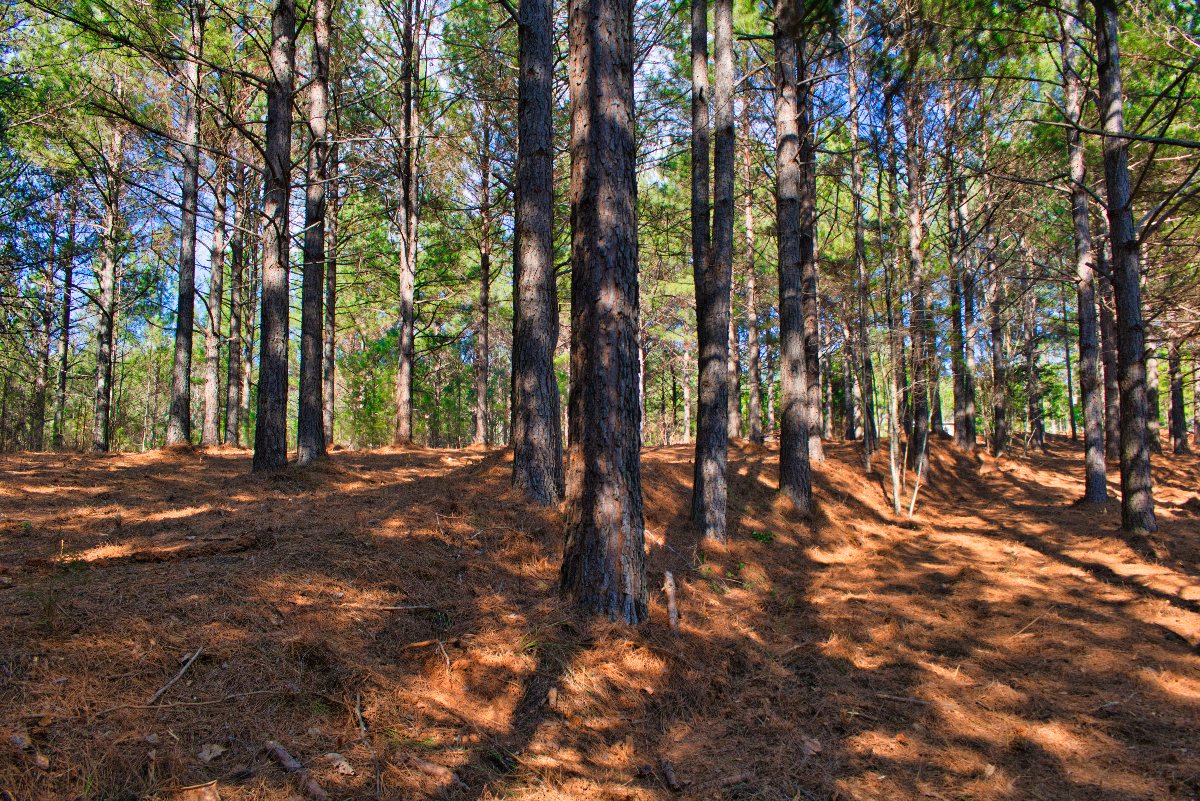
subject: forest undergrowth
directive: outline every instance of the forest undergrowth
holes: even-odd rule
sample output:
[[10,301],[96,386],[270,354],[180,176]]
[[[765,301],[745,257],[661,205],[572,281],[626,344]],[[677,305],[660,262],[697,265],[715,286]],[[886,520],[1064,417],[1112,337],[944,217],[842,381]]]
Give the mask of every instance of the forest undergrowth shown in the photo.
[[815,476],[818,511],[813,521],[796,521],[776,498],[776,451],[747,445],[731,448],[730,546],[701,546],[688,519],[692,447],[650,448],[642,454],[649,569],[656,588],[669,569],[679,585],[680,631],[670,631],[662,591],[653,594],[650,625],[634,629],[584,620],[556,595],[562,544],[558,512],[527,505],[509,488],[511,453],[497,449],[339,451],[319,467],[251,477],[246,450],[184,448],[133,455],[17,454],[0,459],[0,799],[292,799],[315,793],[263,752],[273,740],[304,765],[316,786],[333,799],[963,799],[1196,799],[1200,787],[1200,458],[1156,457],[1157,559],[1142,558],[1120,539],[1118,500],[1101,511],[1082,507],[1081,448],[1053,437],[1046,453],[966,457],[939,440],[913,519],[893,517],[886,457],[864,479],[859,446],[830,443]]

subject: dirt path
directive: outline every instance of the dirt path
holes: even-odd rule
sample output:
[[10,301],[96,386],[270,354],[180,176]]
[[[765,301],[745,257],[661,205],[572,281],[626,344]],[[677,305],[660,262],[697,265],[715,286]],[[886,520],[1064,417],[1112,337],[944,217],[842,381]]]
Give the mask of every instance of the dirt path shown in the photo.
[[[684,626],[669,634],[658,593],[651,626],[635,632],[575,619],[554,594],[560,545],[556,513],[521,504],[506,488],[511,462],[503,451],[390,450],[336,454],[329,466],[258,480],[243,451],[188,451],[111,457],[9,456],[0,465],[0,799],[199,798],[185,787],[213,781],[222,799],[287,799],[299,787],[261,752],[265,739],[279,740],[336,799],[589,799],[1195,799],[1200,792],[1200,461],[1167,457],[1156,464],[1165,559],[1147,563],[1114,536],[1120,510],[1071,508],[1081,491],[1078,450],[1056,439],[1049,454],[996,462],[938,453],[915,520],[893,521],[883,473],[863,477],[855,447],[833,443],[816,482],[821,511],[811,523],[795,521],[774,497],[774,452],[748,448],[733,450],[734,545],[701,549],[687,521],[691,447],[655,448],[644,457],[647,531],[654,586],[668,568],[679,578]],[[146,703],[199,648],[202,653],[154,707]],[[668,789],[667,761],[682,790]]]

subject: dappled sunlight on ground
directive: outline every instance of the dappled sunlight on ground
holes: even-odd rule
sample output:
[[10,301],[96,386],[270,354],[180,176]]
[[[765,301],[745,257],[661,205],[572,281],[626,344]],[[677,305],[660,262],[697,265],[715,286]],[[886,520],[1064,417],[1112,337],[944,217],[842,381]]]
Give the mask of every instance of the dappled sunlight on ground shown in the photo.
[[[300,787],[262,752],[266,739],[279,741],[335,799],[899,799],[1195,799],[1200,782],[1200,459],[1156,456],[1160,521],[1156,562],[1141,557],[1118,536],[1119,506],[1081,508],[1081,452],[1057,437],[1046,454],[966,457],[939,442],[913,518],[893,518],[885,453],[864,476],[859,447],[831,442],[816,474],[817,514],[799,521],[776,495],[776,451],[747,445],[731,448],[730,545],[703,547],[688,522],[691,446],[650,449],[643,462],[653,617],[640,631],[579,619],[558,598],[559,512],[528,506],[508,488],[511,455],[489,449],[341,451],[317,467],[252,477],[245,451],[185,449],[106,457],[15,455],[0,460],[0,799],[192,799],[192,786],[213,782],[222,799],[290,799]],[[677,577],[682,619],[679,633],[669,631],[661,590],[664,569]],[[149,701],[199,648],[201,656],[152,705]]]

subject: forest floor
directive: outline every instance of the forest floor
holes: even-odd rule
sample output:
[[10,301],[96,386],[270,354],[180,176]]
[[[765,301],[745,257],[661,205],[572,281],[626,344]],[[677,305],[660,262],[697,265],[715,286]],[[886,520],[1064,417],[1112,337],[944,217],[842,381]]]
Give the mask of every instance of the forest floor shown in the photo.
[[[1082,493],[1080,447],[1056,437],[1045,454],[965,457],[939,441],[914,520],[892,516],[885,456],[865,478],[857,445],[832,443],[816,475],[817,516],[797,522],[775,498],[775,451],[747,446],[731,448],[731,545],[701,548],[688,522],[691,446],[653,448],[643,458],[653,614],[639,630],[578,619],[558,597],[559,513],[524,505],[508,487],[511,455],[498,449],[342,451],[318,468],[252,477],[246,451],[189,449],[104,457],[21,454],[0,458],[0,799],[287,799],[304,797],[303,784],[264,754],[266,740],[278,741],[333,799],[717,799],[901,801],[909,799],[1200,799],[1200,459],[1156,456],[1159,557],[1143,559],[1118,538],[1119,504],[1096,511],[1071,505]],[[678,579],[682,630],[669,631],[660,586],[666,569]]]

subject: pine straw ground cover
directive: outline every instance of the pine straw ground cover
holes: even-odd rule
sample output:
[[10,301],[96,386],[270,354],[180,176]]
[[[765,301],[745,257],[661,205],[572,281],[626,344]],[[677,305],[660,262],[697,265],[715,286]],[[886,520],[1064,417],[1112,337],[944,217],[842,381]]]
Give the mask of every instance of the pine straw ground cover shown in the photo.
[[[654,448],[645,454],[644,481],[652,583],[672,569],[680,586],[681,632],[672,635],[657,591],[651,624],[637,631],[579,620],[557,599],[558,513],[524,505],[508,490],[510,455],[500,450],[340,452],[318,469],[252,477],[242,450],[190,450],[104,457],[17,455],[0,461],[0,799],[291,799],[304,791],[263,752],[267,739],[281,743],[333,799],[1196,799],[1200,794],[1200,464],[1194,457],[1159,457],[1160,559],[1143,560],[1114,536],[1120,511],[1114,502],[1100,515],[1069,505],[1081,493],[1079,449],[1055,439],[1047,455],[967,458],[940,444],[914,520],[892,518],[885,463],[864,478],[858,448],[833,443],[817,473],[818,517],[797,522],[774,499],[775,453],[748,447],[732,449],[732,545],[701,550],[687,522],[691,447]],[[180,680],[158,693],[199,650]]]

